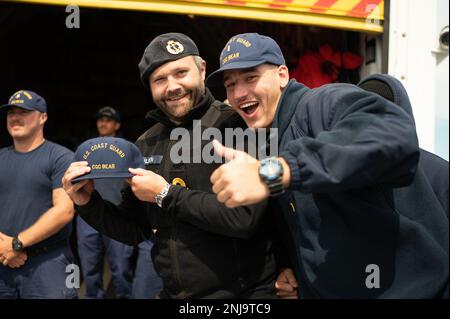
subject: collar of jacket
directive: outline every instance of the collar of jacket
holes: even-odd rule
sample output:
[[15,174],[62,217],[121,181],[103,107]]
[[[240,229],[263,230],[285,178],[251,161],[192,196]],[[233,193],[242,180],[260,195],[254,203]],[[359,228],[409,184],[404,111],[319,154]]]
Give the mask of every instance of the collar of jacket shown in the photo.
[[205,94],[200,102],[192,108],[189,112],[184,118],[182,123],[178,125],[170,121],[166,114],[158,108],[153,110],[149,111],[145,117],[146,121],[153,125],[157,123],[161,123],[168,127],[187,126],[192,125],[192,120],[199,119],[204,115],[210,106],[215,100],[215,99],[211,93],[208,88],[205,88]]
[[296,111],[298,111],[297,105],[304,94],[308,89],[307,87],[293,79],[291,79],[281,95],[274,118],[272,125],[272,128],[278,128],[278,141],[282,137],[285,131],[291,123],[291,119]]

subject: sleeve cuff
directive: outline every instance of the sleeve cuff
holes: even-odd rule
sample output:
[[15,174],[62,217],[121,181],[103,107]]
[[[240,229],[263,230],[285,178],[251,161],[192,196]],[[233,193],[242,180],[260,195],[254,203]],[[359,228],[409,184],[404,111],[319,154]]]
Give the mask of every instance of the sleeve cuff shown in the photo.
[[88,203],[85,204],[80,206],[75,204],[74,207],[77,213],[81,216],[82,216],[92,210],[101,198],[100,194],[95,190],[94,190]]
[[162,209],[165,211],[170,212],[174,211],[179,194],[181,192],[184,187],[179,185],[172,185],[169,189],[169,190],[162,202]]
[[301,181],[300,174],[300,170],[299,166],[297,162],[297,157],[293,156],[288,152],[283,152],[279,155],[285,160],[288,165],[290,169],[291,178],[290,179],[290,184],[288,188],[289,189],[297,189],[300,187]]

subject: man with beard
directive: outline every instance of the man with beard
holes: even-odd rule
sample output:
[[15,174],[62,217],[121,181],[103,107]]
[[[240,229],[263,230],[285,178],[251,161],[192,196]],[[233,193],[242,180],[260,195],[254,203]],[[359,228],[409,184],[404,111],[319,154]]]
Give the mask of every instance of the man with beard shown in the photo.
[[168,33],[157,37],[147,46],[139,66],[142,83],[150,90],[157,109],[149,112],[147,118],[153,125],[135,142],[145,157],[146,169],[129,169],[134,176],[128,181],[130,185],[122,191],[122,202],[117,206],[104,200],[93,189],[92,181],[87,180],[72,185],[71,180],[90,171],[86,162],[74,162],[66,172],[63,181],[64,188],[76,205],[76,210],[85,221],[101,232],[115,239],[131,245],[137,244],[151,237],[153,231],[156,240],[152,255],[155,267],[164,282],[160,298],[273,298],[276,269],[270,217],[266,210],[267,202],[231,209],[220,203],[212,192],[209,176],[220,164],[196,163],[191,159],[202,150],[193,147],[196,143],[189,143],[189,160],[176,163],[170,155],[172,146],[178,141],[170,139],[172,130],[179,128],[187,130],[189,137],[193,135],[193,120],[200,120],[203,128],[216,128],[223,133],[226,128],[243,127],[244,123],[230,107],[216,100],[204,86],[206,63],[201,59],[195,43],[186,35],[178,33]]

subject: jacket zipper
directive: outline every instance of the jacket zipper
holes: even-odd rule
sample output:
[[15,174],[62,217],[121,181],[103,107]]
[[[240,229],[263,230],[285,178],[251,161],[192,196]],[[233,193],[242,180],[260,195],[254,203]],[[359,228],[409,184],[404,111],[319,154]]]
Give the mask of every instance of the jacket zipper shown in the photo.
[[241,267],[239,251],[238,242],[236,239],[232,239],[236,258],[235,257],[236,263],[237,272],[238,278],[239,288],[238,296],[241,296],[244,292],[247,286],[245,281],[243,277],[241,277],[242,271],[242,267]]
[[[317,298],[320,298],[319,294],[311,284],[309,283],[307,275],[302,266],[303,260],[301,252],[301,243],[300,236],[295,235],[295,237],[298,241],[298,249],[294,242],[295,248],[295,254],[298,260],[297,265],[299,269],[300,275],[303,278],[297,278],[299,285],[298,292],[300,298],[304,298],[302,291],[302,284],[306,286],[309,291]],[[291,192],[287,197],[289,200],[289,206],[288,211],[294,209],[295,207],[294,214],[297,214],[297,209],[293,203],[295,203],[295,195]],[[287,212],[284,213],[288,216],[291,215]],[[297,232],[298,232],[297,227],[295,227]]]
[[176,229],[174,225],[172,228],[171,226],[171,233],[169,245],[170,255],[173,267],[173,278],[178,290],[180,294],[179,298],[183,298],[183,299],[187,297],[186,293],[183,288],[181,281],[180,269],[179,262],[177,257],[176,236]]
[[[176,229],[175,225],[170,226],[169,253],[171,262],[173,266],[172,276],[176,286],[180,294],[180,298],[187,298],[186,293],[183,288],[183,286],[181,282],[181,278],[179,262],[177,257],[176,234]],[[162,171],[163,175],[169,177],[170,173],[168,170],[168,163],[170,152],[171,146],[177,142],[169,140],[168,144],[164,151],[163,163]],[[172,183],[169,180],[168,183]]]

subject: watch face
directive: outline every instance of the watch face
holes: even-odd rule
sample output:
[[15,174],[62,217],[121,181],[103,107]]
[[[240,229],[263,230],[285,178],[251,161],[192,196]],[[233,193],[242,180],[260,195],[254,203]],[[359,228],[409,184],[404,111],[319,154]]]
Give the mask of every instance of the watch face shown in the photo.
[[23,246],[22,243],[15,238],[14,238],[12,242],[13,248],[14,251],[18,251],[22,250]]
[[282,167],[278,161],[273,159],[269,159],[261,162],[260,173],[266,180],[270,181],[277,180],[282,174]]

